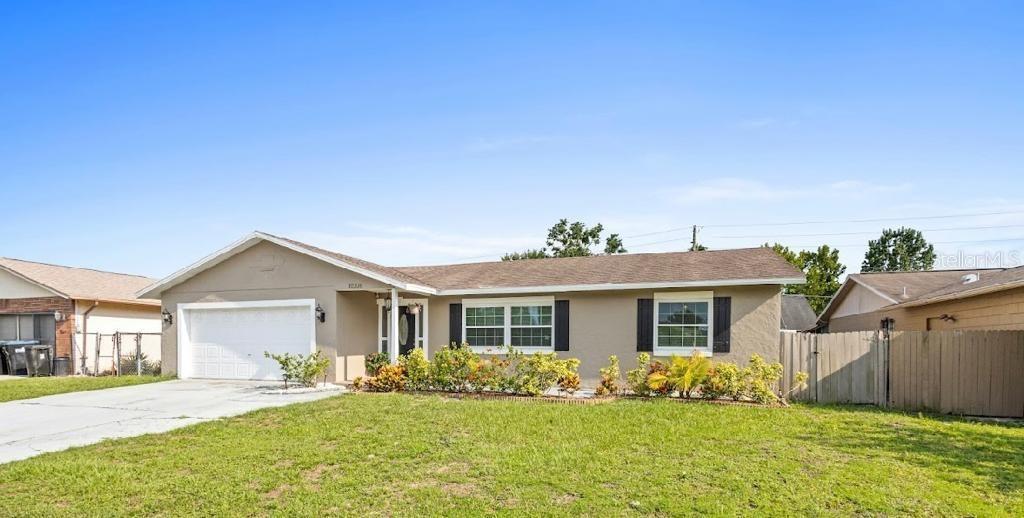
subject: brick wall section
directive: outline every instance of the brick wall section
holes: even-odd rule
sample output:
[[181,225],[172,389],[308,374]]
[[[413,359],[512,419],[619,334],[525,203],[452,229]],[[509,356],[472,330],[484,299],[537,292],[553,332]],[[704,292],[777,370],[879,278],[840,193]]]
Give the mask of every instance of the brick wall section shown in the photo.
[[55,353],[57,357],[69,357],[71,353],[72,342],[75,330],[74,307],[73,300],[60,297],[41,297],[37,298],[11,299],[0,299],[0,314],[52,313],[60,310],[65,316],[65,320],[57,323]]

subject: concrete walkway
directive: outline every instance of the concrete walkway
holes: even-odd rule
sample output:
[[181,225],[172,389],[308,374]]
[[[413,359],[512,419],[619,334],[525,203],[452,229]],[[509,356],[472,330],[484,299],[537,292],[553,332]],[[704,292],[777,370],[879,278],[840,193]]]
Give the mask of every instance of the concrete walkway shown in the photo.
[[270,382],[248,382],[197,380],[175,380],[149,384],[61,394],[32,399],[0,403],[0,464],[41,454],[95,443],[105,439],[126,437],[163,432],[204,421],[240,414],[262,408],[315,400],[337,395],[338,391],[279,394],[266,393],[281,386]]

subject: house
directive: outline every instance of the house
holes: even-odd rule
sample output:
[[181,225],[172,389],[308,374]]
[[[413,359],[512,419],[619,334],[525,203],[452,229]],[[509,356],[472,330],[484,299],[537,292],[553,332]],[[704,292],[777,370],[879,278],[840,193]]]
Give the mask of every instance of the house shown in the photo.
[[[5,258],[0,258],[0,340],[32,339],[54,346],[55,358],[68,358],[77,372],[96,364],[84,361],[95,356],[95,334],[130,333],[161,333],[160,301],[136,298],[135,292],[155,281],[146,277]],[[159,354],[157,350],[150,353],[151,357]]]
[[159,299],[170,321],[163,333],[163,369],[185,378],[275,379],[280,375],[275,363],[264,358],[264,351],[307,354],[318,349],[332,362],[327,378],[342,383],[363,375],[366,355],[385,350],[392,359],[418,346],[429,355],[449,343],[466,341],[478,352],[487,354],[503,344],[512,344],[525,352],[550,351],[581,360],[581,377],[594,381],[609,355],[618,355],[627,366],[639,351],[649,351],[656,356],[686,355],[699,351],[716,359],[745,362],[753,352],[774,359],[778,353],[782,285],[803,282],[803,275],[769,248],[696,252],[632,254],[412,267],[388,267],[258,231],[139,292],[139,297]]
[[792,294],[783,294],[781,301],[781,330],[786,331],[807,331],[815,328],[817,324],[817,316],[804,295]]
[[884,324],[893,330],[1024,330],[1024,267],[1008,268],[850,274],[819,320],[822,327],[830,332],[877,330]]

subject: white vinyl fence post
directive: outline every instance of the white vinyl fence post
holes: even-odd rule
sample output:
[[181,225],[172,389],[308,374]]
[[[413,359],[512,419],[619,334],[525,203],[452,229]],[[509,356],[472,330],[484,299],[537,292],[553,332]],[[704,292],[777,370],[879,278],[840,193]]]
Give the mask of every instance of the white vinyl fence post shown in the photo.
[[93,375],[98,377],[99,373],[100,350],[101,346],[101,335],[98,331],[95,336],[96,336],[95,350],[94,367]]
[[142,357],[141,348],[142,336],[141,332],[137,332],[135,336],[136,350],[136,358],[137,370],[136,375],[141,376],[142,374]]

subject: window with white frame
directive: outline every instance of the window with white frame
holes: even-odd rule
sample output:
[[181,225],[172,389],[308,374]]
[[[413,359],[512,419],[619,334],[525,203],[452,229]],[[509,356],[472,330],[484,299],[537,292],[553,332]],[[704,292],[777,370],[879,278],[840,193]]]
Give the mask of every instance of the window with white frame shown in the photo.
[[494,350],[503,345],[507,345],[530,351],[553,350],[554,302],[553,297],[545,298],[481,299],[468,299],[463,301],[463,320],[465,341],[475,350],[482,352]]
[[666,295],[655,298],[655,328],[654,339],[655,355],[689,355],[696,351],[711,353],[712,347],[712,306],[713,297],[678,295]]

